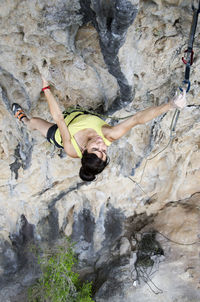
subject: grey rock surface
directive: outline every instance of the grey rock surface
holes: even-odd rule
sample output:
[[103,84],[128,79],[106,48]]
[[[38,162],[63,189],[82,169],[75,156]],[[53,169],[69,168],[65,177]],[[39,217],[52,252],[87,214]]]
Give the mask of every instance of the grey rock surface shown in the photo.
[[198,53],[200,28],[198,23],[194,47],[195,54],[190,76],[191,88],[187,96],[187,107],[181,111],[174,136],[170,141],[170,125],[174,114],[173,110],[144,125],[138,125],[120,140],[109,147],[110,164],[95,182],[86,184],[79,179],[78,174],[80,166],[79,160],[70,158],[52,146],[36,131],[31,132],[14,118],[11,111],[11,103],[18,102],[29,116],[36,116],[52,121],[44,96],[41,92],[41,74],[48,78],[52,90],[62,109],[79,104],[85,108],[112,113],[117,117],[114,122],[107,118],[106,122],[115,123],[125,116],[131,115],[150,106],[157,105],[168,101],[182,85],[185,68],[181,59],[187,46],[192,16],[190,4],[183,0],[149,1],[125,0],[107,1],[17,0],[12,1],[2,0],[0,6],[0,160],[1,167],[0,188],[0,301],[19,302],[27,299],[26,290],[38,277],[40,273],[34,256],[29,247],[33,243],[42,248],[56,244],[66,235],[71,236],[76,243],[76,252],[80,261],[78,269],[83,280],[93,281],[95,302],[126,302],[200,302],[199,285],[199,201],[200,157],[199,70],[200,58]]

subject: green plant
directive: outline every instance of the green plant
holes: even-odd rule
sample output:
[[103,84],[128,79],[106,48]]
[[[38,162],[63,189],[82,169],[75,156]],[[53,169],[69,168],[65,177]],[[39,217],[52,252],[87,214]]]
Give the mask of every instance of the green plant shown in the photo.
[[53,250],[46,252],[42,258],[39,258],[39,263],[41,268],[42,274],[39,280],[29,289],[28,294],[29,298],[29,302],[93,302],[91,297],[92,283],[84,283],[82,284],[79,278],[79,274],[73,271],[74,267],[77,262],[76,258],[73,251],[73,247],[69,240],[64,246],[60,246]]

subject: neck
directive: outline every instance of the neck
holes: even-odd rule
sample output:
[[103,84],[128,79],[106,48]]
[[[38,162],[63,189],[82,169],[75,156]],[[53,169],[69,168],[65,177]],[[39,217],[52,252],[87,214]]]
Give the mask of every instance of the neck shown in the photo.
[[85,150],[88,143],[91,139],[95,137],[96,134],[97,136],[97,133],[92,129],[85,129],[85,131],[84,131],[80,134],[79,135],[75,135],[74,138],[75,138],[78,145],[82,153],[83,153],[84,149]]

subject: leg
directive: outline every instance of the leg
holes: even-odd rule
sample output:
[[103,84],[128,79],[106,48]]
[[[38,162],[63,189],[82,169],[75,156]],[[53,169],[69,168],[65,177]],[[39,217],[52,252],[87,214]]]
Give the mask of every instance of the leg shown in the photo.
[[46,121],[40,118],[32,117],[34,118],[29,119],[24,112],[20,105],[16,103],[13,103],[12,106],[12,110],[16,118],[26,124],[29,129],[34,130],[38,130],[42,135],[46,137],[47,133],[49,128],[55,124]]
[[24,124],[28,126],[27,127],[31,130],[38,130],[42,135],[46,137],[48,129],[55,124],[53,123],[51,123],[44,120],[40,118],[34,117],[30,119],[29,119],[26,117],[24,117],[23,120]]

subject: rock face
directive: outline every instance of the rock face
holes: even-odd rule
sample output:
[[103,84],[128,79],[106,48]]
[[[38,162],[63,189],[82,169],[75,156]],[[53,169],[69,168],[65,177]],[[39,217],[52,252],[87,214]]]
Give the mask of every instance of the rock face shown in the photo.
[[185,68],[181,59],[187,46],[192,16],[190,4],[186,1],[141,1],[138,8],[138,1],[89,1],[79,0],[1,1],[0,8],[0,152],[1,174],[0,182],[1,210],[0,231],[0,301],[25,301],[25,290],[40,274],[35,266],[35,258],[28,248],[31,242],[41,245],[51,245],[64,235],[72,236],[80,262],[79,270],[82,278],[94,281],[94,293],[96,302],[141,302],[200,302],[199,285],[199,260],[200,140],[199,70],[200,58],[198,53],[200,33],[200,27],[198,23],[194,46],[194,63],[191,68],[191,89],[187,96],[188,104],[180,113],[175,132],[169,131],[174,111],[170,111],[145,125],[137,126],[109,148],[110,164],[95,182],[87,184],[81,181],[78,176],[80,160],[70,158],[47,142],[37,131],[31,132],[14,118],[10,109],[13,102],[19,102],[30,116],[37,116],[52,121],[45,99],[41,92],[41,74],[46,75],[52,86],[52,90],[62,109],[79,104],[85,108],[104,109],[118,117],[127,116],[150,106],[167,102],[182,85]]
[[[132,24],[136,16],[137,12],[137,6],[139,1],[132,1],[134,4],[131,3],[131,1],[121,0],[113,1],[103,1],[101,2],[93,0],[94,1],[86,1],[81,1],[81,6],[84,17],[84,22],[92,22],[97,31],[99,35],[99,41],[104,60],[108,68],[108,70],[116,79],[118,83],[120,90],[120,98],[116,99],[111,107],[109,112],[123,107],[132,101],[132,91],[131,87],[121,69],[119,61],[118,54],[120,48],[124,44],[128,27]],[[108,109],[107,101],[104,105],[105,108]]]

